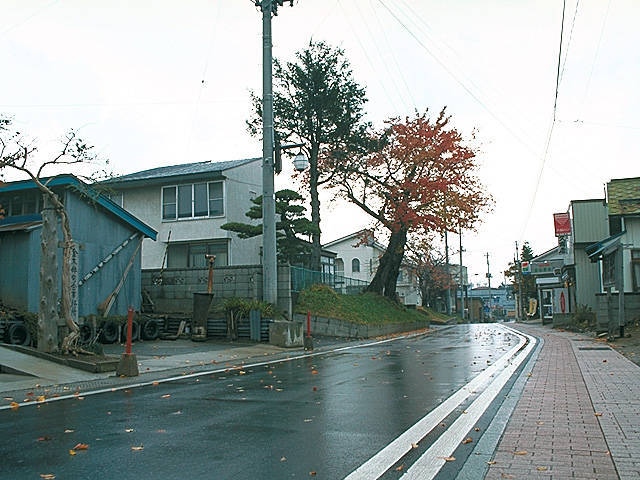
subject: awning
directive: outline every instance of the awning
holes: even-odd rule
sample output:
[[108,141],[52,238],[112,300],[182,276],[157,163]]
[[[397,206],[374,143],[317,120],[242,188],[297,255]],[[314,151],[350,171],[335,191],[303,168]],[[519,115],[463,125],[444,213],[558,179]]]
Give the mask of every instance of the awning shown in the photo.
[[36,221],[13,223],[8,223],[0,224],[0,233],[6,232],[25,231],[30,231],[36,229],[42,225],[42,220]]
[[627,232],[624,231],[601,241],[587,246],[585,249],[586,254],[587,254],[591,262],[597,262],[603,257],[609,254],[614,252],[619,246],[621,237]]

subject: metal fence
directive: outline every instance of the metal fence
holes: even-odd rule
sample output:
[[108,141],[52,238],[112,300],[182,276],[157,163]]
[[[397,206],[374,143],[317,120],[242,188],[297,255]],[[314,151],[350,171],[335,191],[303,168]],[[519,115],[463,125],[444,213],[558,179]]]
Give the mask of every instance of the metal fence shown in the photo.
[[293,292],[299,292],[315,284],[322,284],[330,286],[339,293],[346,294],[359,294],[368,286],[368,282],[339,275],[310,270],[300,267],[291,266],[291,283]]

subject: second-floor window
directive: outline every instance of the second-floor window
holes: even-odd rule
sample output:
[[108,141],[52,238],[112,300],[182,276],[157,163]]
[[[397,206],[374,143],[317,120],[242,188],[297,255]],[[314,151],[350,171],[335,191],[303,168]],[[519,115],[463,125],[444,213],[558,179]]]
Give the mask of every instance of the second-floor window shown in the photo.
[[40,202],[41,194],[32,192],[27,192],[23,193],[18,193],[11,195],[3,196],[0,200],[0,207],[4,212],[4,216],[17,216],[34,214],[40,212]]
[[216,217],[224,215],[224,187],[223,182],[205,182],[201,183],[162,187],[162,220],[171,220],[204,217]]

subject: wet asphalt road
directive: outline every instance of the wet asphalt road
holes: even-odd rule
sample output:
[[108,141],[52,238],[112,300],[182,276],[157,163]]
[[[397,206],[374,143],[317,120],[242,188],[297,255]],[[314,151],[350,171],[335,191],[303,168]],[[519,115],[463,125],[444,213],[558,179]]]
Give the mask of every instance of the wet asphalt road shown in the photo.
[[[516,343],[515,337],[489,325],[465,325],[443,329],[430,335],[401,339],[281,362],[246,366],[244,370],[217,373],[139,388],[93,395],[0,412],[0,479],[38,479],[44,474],[54,474],[56,479],[110,478],[127,479],[167,479],[196,478],[227,479],[343,478],[482,371]],[[77,444],[86,444],[88,448],[70,452]]]

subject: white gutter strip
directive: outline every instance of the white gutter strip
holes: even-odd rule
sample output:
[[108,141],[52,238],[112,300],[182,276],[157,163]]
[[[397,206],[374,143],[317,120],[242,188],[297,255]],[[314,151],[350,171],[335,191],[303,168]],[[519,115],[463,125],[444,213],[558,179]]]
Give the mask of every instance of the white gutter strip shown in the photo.
[[405,480],[426,480],[434,478],[446,462],[445,458],[450,458],[476,424],[485,411],[530,352],[535,346],[536,342],[534,338],[527,335],[529,342],[526,347],[477,398],[467,409],[429,448],[407,471],[401,478]]
[[[421,419],[348,476],[344,480],[370,480],[379,478],[383,474],[412,449],[432,430],[436,427],[464,401],[479,389],[501,370],[499,375],[486,390],[493,394],[491,400],[487,401],[490,394],[483,393],[473,402],[474,412],[481,409],[480,416],[486,409],[491,401],[513,373],[527,356],[536,341],[533,337],[525,336],[521,333],[507,327],[501,326],[519,337],[519,342],[498,360]],[[432,455],[446,457],[451,455],[478,419],[467,414],[462,415],[421,458]],[[458,430],[454,427],[462,418],[470,418],[471,427],[465,429],[466,423],[460,423],[459,428],[462,432],[460,440],[455,437],[451,440],[443,440],[448,446],[453,445],[454,449],[439,447],[436,451],[431,449],[443,438],[449,438],[449,430]],[[407,479],[416,478],[423,480],[430,477],[420,475],[407,477]],[[445,462],[443,458],[436,472],[441,468]],[[452,450],[446,455],[440,452]],[[528,339],[530,343],[522,350]],[[499,388],[491,388],[495,383]]]

